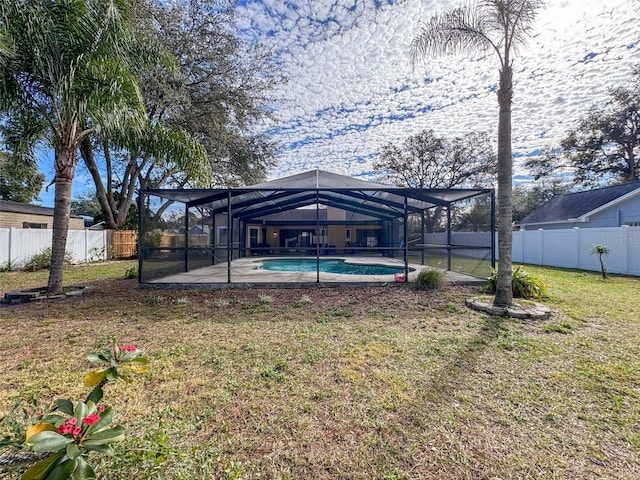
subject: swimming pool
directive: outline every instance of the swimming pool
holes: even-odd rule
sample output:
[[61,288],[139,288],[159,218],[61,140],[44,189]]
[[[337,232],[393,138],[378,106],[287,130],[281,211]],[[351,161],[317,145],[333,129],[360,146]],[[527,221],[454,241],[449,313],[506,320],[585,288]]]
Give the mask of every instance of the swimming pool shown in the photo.
[[[320,259],[320,272],[329,273],[355,275],[391,275],[404,272],[404,267],[375,264],[368,264],[348,263],[343,259]],[[294,258],[290,259],[266,259],[261,261],[262,265],[257,267],[265,270],[276,271],[299,272],[316,272],[317,264],[317,260],[308,258]],[[409,271],[415,271],[415,268],[409,268]]]

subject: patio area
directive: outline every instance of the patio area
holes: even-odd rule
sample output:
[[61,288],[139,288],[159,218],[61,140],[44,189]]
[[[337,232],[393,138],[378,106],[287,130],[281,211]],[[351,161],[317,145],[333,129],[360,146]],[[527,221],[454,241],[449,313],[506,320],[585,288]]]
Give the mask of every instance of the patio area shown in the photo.
[[[340,258],[347,262],[395,266],[410,282],[426,264],[446,269],[449,280],[457,284],[481,284],[495,261],[495,240],[489,232],[495,231],[495,211],[494,192],[490,189],[419,189],[383,185],[320,170],[315,170],[247,187],[212,189],[149,189],[141,192],[139,209],[162,212],[167,205],[174,207],[173,216],[180,220],[169,227],[150,213],[146,221],[140,216],[139,283],[153,285],[212,285],[365,284],[401,284],[393,274],[361,274],[321,271],[316,265]],[[312,262],[311,271],[264,271],[259,268],[262,257],[294,257]],[[427,263],[426,257],[440,257],[445,262]]]
[[[185,272],[169,275],[149,281],[150,285],[156,285],[183,287],[193,284],[195,287],[222,288],[229,286],[249,286],[253,285],[268,286],[285,286],[294,287],[298,286],[347,284],[356,285],[402,285],[395,278],[393,274],[374,275],[343,274],[339,273],[266,270],[261,267],[264,260],[284,259],[291,260],[291,257],[244,257],[232,261],[229,268],[228,263],[206,266]],[[404,260],[379,257],[347,256],[338,256],[337,259],[342,259],[347,263],[352,263],[362,265],[376,265],[393,266],[404,270]],[[448,282],[458,285],[485,285],[485,280],[458,272],[442,270],[446,277]],[[432,268],[428,266],[412,263],[408,263],[409,271],[409,282],[414,281],[420,270]],[[296,257],[300,259],[315,259],[315,257]]]

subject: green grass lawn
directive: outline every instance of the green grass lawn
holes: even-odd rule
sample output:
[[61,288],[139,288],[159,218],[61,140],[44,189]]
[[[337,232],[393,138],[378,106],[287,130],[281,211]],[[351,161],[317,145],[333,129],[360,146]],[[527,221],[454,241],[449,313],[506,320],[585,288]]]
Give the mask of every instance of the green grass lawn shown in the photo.
[[[464,299],[479,292],[473,288],[451,287],[430,294],[405,287],[157,291],[136,289],[136,281],[122,278],[133,261],[72,268],[65,273],[65,284],[92,284],[96,288],[81,298],[48,301],[0,308],[0,416],[4,415],[18,396],[51,400],[62,397],[85,398],[82,375],[92,367],[85,359],[88,352],[107,346],[114,336],[122,344],[137,344],[150,360],[149,373],[133,384],[115,383],[105,388],[105,401],[116,409],[116,421],[126,427],[126,441],[116,446],[117,457],[91,459],[102,479],[481,479],[640,479],[640,353],[639,278],[613,276],[604,282],[597,273],[527,266],[526,270],[547,280],[550,296],[544,303],[558,312],[546,321],[519,321],[490,316],[464,308]],[[46,284],[46,272],[26,273],[0,273],[0,291]],[[20,471],[0,470],[0,478],[19,479]]]

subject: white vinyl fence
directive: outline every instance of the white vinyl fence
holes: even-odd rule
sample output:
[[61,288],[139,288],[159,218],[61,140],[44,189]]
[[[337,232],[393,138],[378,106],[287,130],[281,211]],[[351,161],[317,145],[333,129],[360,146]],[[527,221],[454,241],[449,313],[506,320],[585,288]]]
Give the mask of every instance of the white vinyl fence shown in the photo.
[[[521,263],[600,271],[599,255],[590,253],[591,249],[598,244],[607,246],[610,253],[602,257],[608,272],[640,276],[640,227],[623,226],[604,228],[582,228],[523,231],[513,231],[513,250],[512,259],[514,264]],[[458,232],[451,232],[451,244],[469,246],[490,245],[490,233]],[[425,243],[432,245],[447,245],[447,233],[438,232],[425,235]],[[468,256],[476,256],[475,252],[471,250],[463,253]],[[496,233],[496,257],[498,243]],[[476,254],[482,256],[486,252],[479,252]]]
[[640,276],[640,227],[623,226],[606,228],[580,228],[551,230],[515,231],[513,237],[513,262],[581,269],[586,270],[600,270],[600,264],[597,254],[590,254],[591,249],[598,244],[607,246],[610,253],[602,257],[608,272]]
[[[52,239],[52,229],[21,229],[13,228],[0,228],[0,266],[10,265],[16,268],[23,266],[29,259],[43,250],[51,247]],[[68,230],[66,251],[71,254],[74,263],[97,261],[107,259],[107,230],[92,230],[86,229],[84,230]]]

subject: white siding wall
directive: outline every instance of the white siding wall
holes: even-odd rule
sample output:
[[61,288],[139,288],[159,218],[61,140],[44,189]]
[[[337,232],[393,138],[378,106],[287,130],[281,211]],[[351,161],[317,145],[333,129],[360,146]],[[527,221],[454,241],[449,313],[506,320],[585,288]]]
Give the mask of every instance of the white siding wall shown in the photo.
[[[13,266],[18,267],[22,266],[34,255],[51,246],[52,240],[52,229],[32,229],[0,228],[0,265],[5,265],[9,263]],[[107,232],[103,230],[86,230],[68,230],[66,251],[71,253],[74,262],[86,262],[107,259]]]

